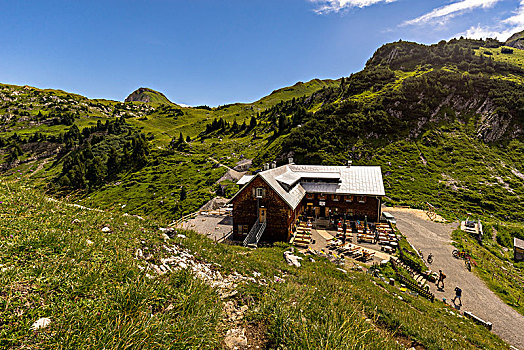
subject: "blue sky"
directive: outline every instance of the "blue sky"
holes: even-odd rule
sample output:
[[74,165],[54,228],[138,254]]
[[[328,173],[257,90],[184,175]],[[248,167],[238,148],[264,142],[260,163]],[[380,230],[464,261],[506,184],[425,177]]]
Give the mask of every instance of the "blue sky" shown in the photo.
[[0,82],[44,88],[57,88],[95,98],[122,100],[136,88],[143,86],[162,91],[173,101],[190,105],[207,104],[213,106],[226,103],[254,101],[275,89],[315,78],[338,78],[360,70],[371,55],[382,44],[400,39],[429,43],[458,36],[507,38],[511,33],[524,29],[524,0],[194,0],[58,1],[0,0]]

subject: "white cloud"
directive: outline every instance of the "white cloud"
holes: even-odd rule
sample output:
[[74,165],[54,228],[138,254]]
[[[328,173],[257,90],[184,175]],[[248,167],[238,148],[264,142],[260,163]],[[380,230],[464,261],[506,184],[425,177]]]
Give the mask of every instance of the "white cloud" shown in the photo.
[[478,8],[490,8],[502,0],[462,0],[433,10],[421,16],[411,20],[405,21],[402,25],[410,25],[425,24],[430,22],[435,24],[444,24],[449,19],[468,11]]
[[333,12],[338,12],[342,10],[354,7],[362,8],[380,3],[390,3],[398,0],[308,0],[311,2],[316,3],[320,6],[314,11],[319,14],[323,14]]
[[520,6],[513,14],[513,15],[499,22],[499,24],[492,26],[479,26],[481,25],[474,26],[462,33],[457,34],[457,36],[464,36],[468,38],[477,38],[477,39],[490,37],[503,41],[507,40],[512,34],[524,30],[524,0],[521,0]]

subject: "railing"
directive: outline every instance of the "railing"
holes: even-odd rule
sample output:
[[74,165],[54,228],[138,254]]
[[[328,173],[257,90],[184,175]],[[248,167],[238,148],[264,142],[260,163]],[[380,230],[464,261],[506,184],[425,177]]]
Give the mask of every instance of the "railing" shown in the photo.
[[251,229],[243,242],[243,246],[245,247],[253,241],[253,239],[256,239],[256,236],[258,232],[258,227],[260,223],[259,219],[257,219],[257,220]]
[[255,224],[250,231],[247,236],[243,243],[244,246],[252,246],[256,247],[267,225],[265,221],[261,223],[258,219]]
[[265,221],[261,224],[256,236],[256,243],[254,244],[258,244],[263,233],[267,225]]
[[396,274],[397,279],[402,283],[403,283],[410,289],[416,292],[422,296],[426,298],[432,302],[434,302],[435,297],[434,294],[418,285],[413,281],[402,275],[397,266],[397,264],[394,259],[391,259],[390,261],[393,268]]
[[221,243],[231,236],[233,232],[233,229],[231,229],[231,230],[222,236],[222,237],[216,240],[218,241],[216,242]]
[[199,211],[198,211],[186,215],[178,219],[172,223],[171,224],[170,226],[176,227],[181,224],[185,221],[187,221],[199,215]]

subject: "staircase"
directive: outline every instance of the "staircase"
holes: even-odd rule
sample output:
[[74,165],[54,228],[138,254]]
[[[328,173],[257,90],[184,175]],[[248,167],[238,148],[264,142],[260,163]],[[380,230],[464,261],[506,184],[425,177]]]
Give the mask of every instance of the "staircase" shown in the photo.
[[411,277],[417,282],[419,287],[424,289],[428,286],[427,281],[427,275],[422,273],[419,273],[408,266],[401,261],[399,259],[395,258],[392,263],[395,270],[396,270],[396,266],[400,266],[401,267],[408,272]]
[[261,223],[257,218],[256,222],[253,226],[246,237],[243,243],[243,246],[246,247],[256,248],[264,231],[266,227],[266,223],[265,221]]

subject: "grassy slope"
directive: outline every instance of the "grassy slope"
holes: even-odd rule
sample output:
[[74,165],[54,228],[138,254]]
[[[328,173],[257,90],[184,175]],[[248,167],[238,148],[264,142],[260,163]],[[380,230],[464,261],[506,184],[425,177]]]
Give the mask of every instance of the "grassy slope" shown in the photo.
[[[248,276],[259,273],[262,284],[241,282],[233,299],[238,305],[248,305],[247,322],[258,327],[269,348],[402,349],[397,340],[410,347],[418,344],[428,349],[480,348],[489,349],[504,349],[508,346],[484,328],[458,316],[441,302],[430,303],[424,299],[405,294],[381,281],[361,272],[343,273],[322,257],[313,262],[305,259],[301,268],[287,267],[282,258],[283,246],[250,250],[238,246],[215,245],[205,237],[189,232],[186,239],[176,238],[164,243],[153,221],[143,221],[109,212],[87,211],[48,201],[36,192],[11,184],[1,183],[0,188],[0,214],[2,218],[0,260],[0,281],[3,287],[0,296],[0,344],[2,348],[126,348],[193,349],[218,348],[226,329],[221,322],[222,303],[214,290],[194,279],[189,271],[170,273],[150,280],[137,266],[142,263],[134,258],[136,248],[146,249],[157,261],[168,253],[161,246],[176,243],[193,251],[198,259],[213,263],[225,275],[236,271]],[[40,317],[49,317],[53,323],[47,328],[36,332],[29,330],[30,324]],[[101,228],[108,225],[113,233],[102,233]]]
[[[524,68],[524,51],[516,48],[510,48],[514,52],[511,54],[505,54],[501,53],[501,48],[488,48],[481,47],[475,51],[476,55],[481,55],[487,58],[491,58],[497,61],[515,65]],[[520,76],[512,75],[514,74],[504,75],[499,75],[495,74],[492,78],[509,80],[519,82],[520,84],[524,84],[524,78]],[[490,54],[485,54],[489,52]]]
[[[233,165],[242,157],[253,158],[264,145],[267,134],[260,132],[263,139],[252,139],[251,135],[240,134],[230,137],[206,139],[203,143],[197,142],[191,143],[189,151],[176,154],[175,158],[161,156],[161,152],[155,152],[151,157],[153,164],[135,173],[125,175],[118,181],[106,186],[92,195],[86,202],[93,206],[110,207],[126,205],[126,211],[144,215],[153,215],[168,220],[198,208],[211,198],[215,187],[214,183],[225,171],[223,167],[213,171],[213,175],[206,178],[208,172],[203,164],[206,158],[212,156],[229,165]],[[55,95],[61,99],[58,103],[67,110],[80,110],[83,117],[75,119],[75,124],[80,128],[96,125],[97,121],[105,122],[112,119],[113,109],[117,108],[117,113],[128,115],[126,122],[145,133],[152,136],[154,148],[165,148],[172,138],[181,132],[194,138],[215,118],[223,118],[230,122],[236,119],[240,125],[244,120],[248,123],[251,116],[283,100],[287,100],[312,93],[323,87],[337,85],[337,81],[316,79],[306,83],[298,83],[291,87],[280,89],[254,103],[229,105],[209,110],[198,108],[181,108],[170,104],[168,109],[162,109],[158,103],[147,104],[139,102],[121,104],[113,101],[90,100],[81,96],[53,90],[41,90],[29,87],[3,86],[11,92],[16,91],[17,104],[23,104],[33,117],[42,110],[44,114],[49,112],[42,106]],[[33,180],[33,184],[44,186],[60,171],[61,164],[49,164],[36,173],[31,172],[38,168],[36,163],[22,165],[3,175],[12,176],[15,180],[20,173]],[[8,137],[15,132],[22,136],[29,135],[39,132],[49,135],[56,135],[64,132],[70,128],[64,125],[31,125],[19,118],[2,133],[2,137]],[[183,203],[179,203],[179,193],[184,186],[188,192],[188,199]],[[32,101],[35,90],[45,97],[37,102]],[[184,115],[174,116],[175,110],[182,110]],[[88,106],[86,111],[81,109],[84,104]],[[182,162],[183,158],[190,161]]]
[[163,94],[157,91],[151,90],[147,91],[147,90],[142,93],[150,98],[150,103],[159,104],[171,104],[175,105],[173,102],[169,101],[169,99]]
[[[197,155],[189,156],[177,153],[166,156],[158,156],[154,153],[151,158],[157,158],[158,162],[147,166],[136,173],[125,175],[115,183],[109,184],[84,198],[81,202],[89,205],[116,210],[122,210],[126,212],[155,217],[157,221],[171,222],[175,217],[179,217],[192,212],[214,197],[215,182],[226,172],[225,168],[219,167],[205,156]],[[188,195],[185,200],[181,200],[182,186]]]
[[273,92],[269,95],[257,101],[250,103],[239,103],[218,107],[211,110],[191,107],[185,107],[181,108],[185,115],[175,118],[158,113],[147,116],[147,120],[139,118],[128,119],[128,122],[140,129],[145,133],[152,133],[155,137],[155,144],[160,145],[166,145],[172,138],[177,136],[181,132],[186,136],[195,137],[205,129],[206,124],[210,123],[216,118],[222,118],[229,122],[236,120],[240,125],[244,120],[248,124],[250,118],[263,110],[272,106],[280,102],[310,94],[322,88],[337,85],[339,81],[333,80],[323,80],[315,79],[305,83],[298,83],[290,87],[280,89]]
[[[2,265],[0,280],[3,287],[0,296],[0,347],[5,349],[26,348],[68,349],[133,348],[217,348],[220,338],[217,325],[221,312],[221,306],[214,291],[183,272],[159,279],[151,280],[137,267],[133,252],[143,243],[152,246],[160,243],[156,228],[147,223],[133,218],[72,208],[48,201],[36,192],[2,184],[0,190],[2,200],[0,211],[2,217],[0,261]],[[52,318],[52,325],[44,331],[33,332],[28,328],[40,317]],[[101,228],[107,224],[114,233],[102,233]],[[171,311],[166,308],[171,304],[175,307]]]

